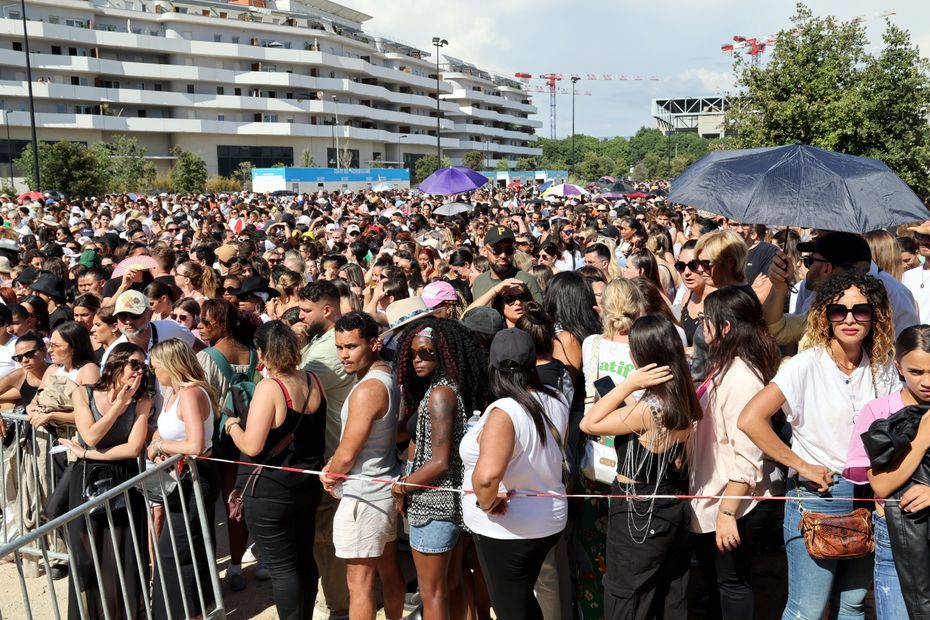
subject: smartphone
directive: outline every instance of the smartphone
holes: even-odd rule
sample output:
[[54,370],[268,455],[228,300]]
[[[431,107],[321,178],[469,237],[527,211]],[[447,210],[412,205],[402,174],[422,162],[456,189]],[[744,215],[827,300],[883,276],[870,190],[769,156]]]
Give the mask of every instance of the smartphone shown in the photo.
[[593,385],[599,397],[603,398],[607,394],[615,387],[615,381],[609,376],[605,376],[595,381]]

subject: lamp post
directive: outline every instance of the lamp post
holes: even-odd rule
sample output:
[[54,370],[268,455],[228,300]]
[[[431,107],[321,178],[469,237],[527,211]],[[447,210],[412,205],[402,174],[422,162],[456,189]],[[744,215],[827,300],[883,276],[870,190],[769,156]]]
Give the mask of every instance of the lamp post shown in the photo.
[[332,94],[331,98],[334,104],[335,122],[333,129],[333,138],[335,153],[335,168],[340,168],[339,143],[338,136],[336,133],[336,127],[339,123],[338,110],[338,105],[336,96]]
[[9,117],[10,111],[4,109],[3,112],[4,123],[6,130],[6,146],[8,153],[9,176],[10,180],[10,188],[15,188],[13,172],[13,155],[9,124]]
[[32,80],[30,52],[27,28],[27,22],[25,0],[21,0],[21,14],[23,25],[24,51],[26,60],[26,73],[30,111],[31,139],[33,151],[33,171],[35,183],[35,190],[40,190],[41,186],[39,167],[39,153],[38,148]]
[[440,139],[441,131],[440,84],[440,74],[439,63],[440,48],[448,45],[448,41],[439,37],[433,37],[432,42],[436,49],[436,90],[437,112],[437,128],[436,132],[437,146],[437,169],[441,168],[441,146]]
[[570,178],[573,174],[575,162],[575,84],[581,79],[577,76],[571,76],[572,111],[571,148],[571,153]]

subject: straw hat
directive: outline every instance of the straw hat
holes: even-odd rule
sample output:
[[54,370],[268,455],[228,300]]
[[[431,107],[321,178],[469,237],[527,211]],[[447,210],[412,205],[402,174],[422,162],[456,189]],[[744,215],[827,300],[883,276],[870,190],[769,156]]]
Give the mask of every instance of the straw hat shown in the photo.
[[427,306],[422,297],[418,296],[396,301],[392,303],[385,309],[385,313],[388,320],[389,328],[384,332],[391,332],[420,319],[433,315],[436,309],[432,309]]

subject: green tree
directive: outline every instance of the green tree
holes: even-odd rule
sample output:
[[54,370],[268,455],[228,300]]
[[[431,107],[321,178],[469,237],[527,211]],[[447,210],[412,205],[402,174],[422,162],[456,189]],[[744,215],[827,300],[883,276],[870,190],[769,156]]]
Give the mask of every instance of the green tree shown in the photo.
[[515,164],[515,170],[522,171],[533,171],[538,169],[538,162],[535,158],[531,158],[527,157],[518,159]]
[[[315,161],[311,150],[309,148],[302,150],[301,157],[301,166],[305,168],[309,168],[316,167]],[[251,169],[249,171],[251,177]]]
[[463,153],[462,165],[473,170],[483,170],[485,166],[485,159],[482,153],[477,150],[470,150]]
[[[63,141],[52,144],[39,144],[39,169],[43,188],[60,190],[69,196],[80,197],[87,197],[105,193],[107,177],[107,163],[98,149],[90,149],[83,145],[67,141]],[[21,155],[16,161],[16,166],[23,170],[27,185],[31,188],[36,188],[36,183],[33,177],[33,151],[30,143],[23,151]]]
[[252,170],[253,166],[251,162],[247,161],[239,162],[237,169],[232,175],[240,181],[243,190],[250,191],[252,186]]
[[511,169],[510,162],[505,159],[499,159],[495,166],[495,170],[500,171],[510,171]]
[[850,154],[876,157],[883,160],[921,196],[930,197],[930,130],[926,117],[930,101],[930,72],[927,61],[921,58],[907,32],[888,22],[883,37],[883,48],[877,56],[868,55],[865,29],[861,24],[817,17],[804,4],[798,4],[791,28],[779,33],[770,63],[756,68],[743,58],[735,60],[734,69],[742,93],[733,102],[727,114],[727,128],[736,132],[735,144],[740,147],[770,146],[797,142]]
[[147,188],[154,179],[154,169],[145,162],[146,149],[133,137],[119,136],[111,143],[101,143],[98,147],[102,149],[101,154],[108,162],[107,174],[109,179],[108,186],[111,191],[122,193],[136,191]]
[[440,167],[446,167],[451,166],[451,162],[447,157],[442,157],[441,166],[437,166],[437,160],[435,155],[426,155],[417,159],[414,170],[413,177],[413,181],[416,185],[421,182],[426,178],[433,173]]
[[653,154],[657,156],[665,156],[667,152],[667,143],[668,139],[659,129],[642,127],[637,132],[629,141],[629,161],[635,164],[643,161],[647,154]]
[[577,173],[583,181],[596,181],[601,177],[610,174],[616,170],[616,162],[605,155],[599,155],[592,151],[588,151],[582,160],[575,168]]
[[175,191],[184,193],[201,192],[205,189],[207,177],[207,167],[205,162],[199,155],[176,146],[171,151],[176,158],[176,162],[171,171],[171,179]]

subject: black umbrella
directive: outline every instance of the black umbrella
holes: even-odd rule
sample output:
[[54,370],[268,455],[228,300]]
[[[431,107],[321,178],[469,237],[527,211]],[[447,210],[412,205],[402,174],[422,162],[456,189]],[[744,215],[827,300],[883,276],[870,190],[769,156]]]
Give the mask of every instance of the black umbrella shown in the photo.
[[625,179],[621,179],[609,185],[606,189],[606,191],[619,193],[624,194],[631,193],[636,191],[634,185]]
[[788,145],[776,147],[712,152],[699,160],[673,181],[669,200],[747,223],[802,227],[861,233],[926,219],[929,212],[915,193],[880,160],[847,155],[803,145]]

